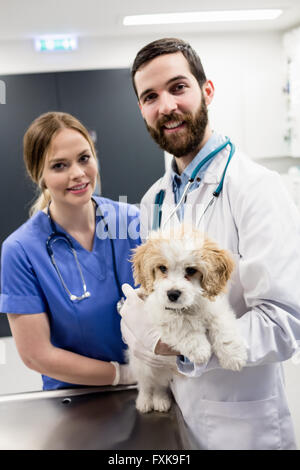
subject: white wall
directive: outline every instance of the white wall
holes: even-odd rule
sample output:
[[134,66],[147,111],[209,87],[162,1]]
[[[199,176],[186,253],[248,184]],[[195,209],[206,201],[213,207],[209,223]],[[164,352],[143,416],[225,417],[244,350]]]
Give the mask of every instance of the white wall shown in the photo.
[[287,152],[287,147],[283,139],[285,120],[285,97],[282,91],[285,81],[285,73],[283,48],[281,35],[277,33],[254,34],[214,36],[205,40],[194,41],[194,45],[201,56],[208,76],[212,78],[216,91],[214,102],[211,107],[211,119],[215,127],[227,135],[246,152],[253,158],[259,158],[285,156]]
[[[284,125],[285,100],[282,90],[285,83],[284,55],[281,33],[245,33],[209,34],[194,36],[180,36],[190,42],[200,55],[208,78],[212,80],[215,86],[215,99],[210,108],[210,115],[214,128],[227,135],[253,158],[275,157],[287,155],[287,148],[283,139]],[[0,74],[44,72],[49,71],[75,70],[130,67],[137,51],[148,42],[157,38],[153,36],[134,38],[80,38],[78,50],[73,52],[41,53],[35,51],[31,40],[22,41],[0,41]]]

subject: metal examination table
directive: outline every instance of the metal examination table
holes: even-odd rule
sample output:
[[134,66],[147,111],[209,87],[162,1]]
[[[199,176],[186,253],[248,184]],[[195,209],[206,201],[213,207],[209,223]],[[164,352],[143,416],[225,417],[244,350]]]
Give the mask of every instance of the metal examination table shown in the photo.
[[137,392],[134,386],[120,386],[118,387],[95,387],[44,392],[37,392],[0,396],[0,450],[98,450],[185,450],[194,448],[180,412],[175,402],[169,413],[160,413],[154,412],[144,415],[138,412],[135,407],[135,400]]

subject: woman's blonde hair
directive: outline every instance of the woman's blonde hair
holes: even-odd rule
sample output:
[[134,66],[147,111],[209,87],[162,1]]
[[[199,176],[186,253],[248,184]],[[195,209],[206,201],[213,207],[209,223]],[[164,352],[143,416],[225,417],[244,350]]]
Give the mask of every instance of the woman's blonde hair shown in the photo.
[[[45,162],[46,155],[52,139],[57,132],[62,129],[73,129],[79,132],[88,142],[91,148],[93,157],[97,160],[96,151],[92,140],[87,130],[80,121],[70,114],[61,112],[48,112],[40,116],[34,120],[25,133],[23,141],[23,146],[24,160],[27,172],[32,180],[38,187],[39,193],[37,199],[30,208],[29,215],[31,216],[39,210],[43,210],[47,206],[50,201],[50,194],[45,185],[42,178]],[[100,177],[98,172],[98,182],[100,190]]]

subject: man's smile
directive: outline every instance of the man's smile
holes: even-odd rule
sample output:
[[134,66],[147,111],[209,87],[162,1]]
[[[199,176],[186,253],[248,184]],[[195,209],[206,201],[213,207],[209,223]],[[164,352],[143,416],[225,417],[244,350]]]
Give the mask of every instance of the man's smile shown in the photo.
[[167,123],[166,123],[162,126],[166,134],[173,133],[171,132],[175,132],[184,128],[186,124],[185,121],[176,122],[172,121]]

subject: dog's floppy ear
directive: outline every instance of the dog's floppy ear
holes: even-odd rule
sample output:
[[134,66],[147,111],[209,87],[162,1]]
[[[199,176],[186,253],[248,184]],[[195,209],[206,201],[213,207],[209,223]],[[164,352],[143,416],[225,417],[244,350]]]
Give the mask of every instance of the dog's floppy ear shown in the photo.
[[144,244],[139,246],[133,250],[133,255],[131,259],[133,266],[133,274],[136,285],[141,285],[141,286],[147,294],[151,293],[153,289],[154,276],[154,272],[151,261],[151,257],[149,247],[150,243],[149,241]]
[[140,284],[144,289],[145,281],[145,275],[143,267],[143,259],[145,254],[146,248],[145,244],[137,247],[133,250],[133,254],[131,258],[131,261],[133,265],[133,278],[134,276],[135,285],[139,285]]
[[212,300],[219,294],[224,291],[225,291],[226,285],[234,269],[234,262],[231,254],[227,251],[219,248],[216,243],[208,239],[205,239],[201,254],[202,263],[205,262],[205,266],[203,270],[203,263],[202,268],[203,277],[201,281],[201,285],[205,292],[202,294],[206,297]]

